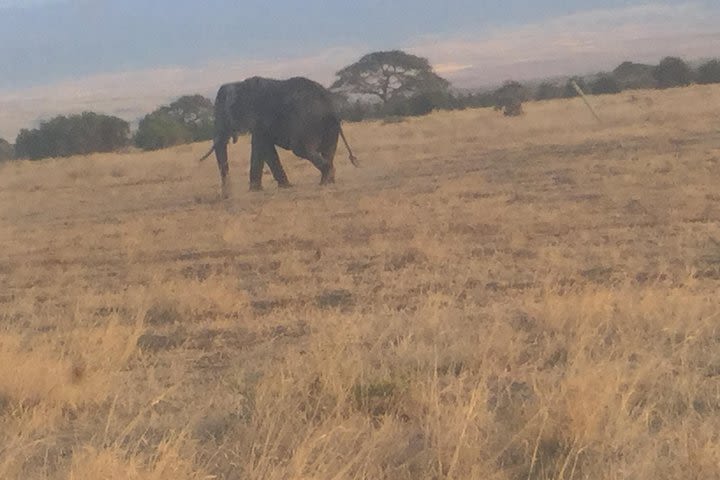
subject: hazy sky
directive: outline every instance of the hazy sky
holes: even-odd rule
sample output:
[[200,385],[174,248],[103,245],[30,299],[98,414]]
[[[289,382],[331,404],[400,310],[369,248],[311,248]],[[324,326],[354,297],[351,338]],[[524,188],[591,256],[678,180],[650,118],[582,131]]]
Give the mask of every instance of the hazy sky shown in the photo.
[[19,127],[58,113],[88,109],[113,113],[132,119],[179,94],[198,92],[211,96],[220,83],[258,74],[283,77],[301,73],[327,84],[338,69],[371,50],[400,48],[428,57],[440,72],[460,87],[497,83],[506,78],[524,79],[609,68],[627,58],[650,62],[670,53],[690,58],[720,56],[720,3],[716,0],[667,1],[617,0],[365,0],[201,0],[0,0],[0,58],[4,64],[0,78],[0,135],[13,139]]

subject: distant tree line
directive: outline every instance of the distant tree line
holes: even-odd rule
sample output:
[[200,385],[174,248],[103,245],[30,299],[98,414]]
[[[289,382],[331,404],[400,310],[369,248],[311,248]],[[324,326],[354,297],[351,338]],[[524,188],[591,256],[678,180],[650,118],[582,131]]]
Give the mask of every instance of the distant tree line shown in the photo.
[[142,118],[134,135],[130,135],[130,123],[117,117],[88,112],[67,116],[61,115],[40,123],[37,128],[20,130],[14,145],[0,138],[0,162],[16,158],[24,158],[34,160],[51,157],[63,157],[93,153],[119,151],[134,145],[144,150],[152,150],[166,148],[175,145],[212,139],[213,133],[213,102],[200,95],[189,95],[180,98],[169,105],[163,106]]
[[666,57],[657,65],[651,65],[629,62],[624,62],[611,72],[585,77],[573,77],[564,85],[551,82],[545,82],[539,85],[533,98],[537,100],[544,100],[556,98],[569,98],[579,95],[570,82],[575,81],[585,93],[594,95],[615,94],[627,89],[663,89],[686,86],[693,83],[702,84],[720,83],[720,60],[715,59],[703,63],[695,70],[683,60],[676,57]]
[[[427,59],[400,51],[372,52],[336,73],[337,79],[331,87],[341,119],[355,121],[425,115],[435,110],[456,110],[470,108],[494,108],[508,116],[522,115],[524,101],[574,97],[578,95],[575,85],[589,95],[615,94],[628,89],[673,88],[695,83],[704,84],[720,83],[720,60],[714,58],[694,69],[678,57],[666,57],[657,65],[624,62],[611,72],[559,81],[545,81],[535,87],[508,80],[497,89],[477,92],[459,92],[451,90],[449,82],[435,73]],[[213,139],[213,101],[200,95],[187,95],[155,110],[140,120],[137,131],[131,136],[129,123],[116,117],[87,112],[78,115],[58,116],[42,123],[37,128],[20,130],[14,145],[0,138],[0,161],[16,158],[37,159],[122,150],[132,145],[143,150],[163,149],[174,145]]]
[[472,93],[451,92],[447,89],[422,89],[379,103],[364,102],[357,99],[351,102],[345,94],[338,100],[339,110],[346,121],[357,121],[398,116],[424,115],[434,110],[450,110],[470,108],[487,108],[491,107],[507,116],[522,115],[522,103],[529,100],[546,100],[562,98],[572,98],[578,96],[575,84],[586,94],[595,95],[616,94],[629,89],[661,89],[685,86],[695,83],[702,84],[720,83],[720,60],[716,59],[705,62],[695,70],[682,59],[675,57],[666,57],[657,66],[630,62],[624,62],[613,71],[582,77],[576,76],[563,81],[545,81],[534,87],[523,85],[511,79],[495,90]]

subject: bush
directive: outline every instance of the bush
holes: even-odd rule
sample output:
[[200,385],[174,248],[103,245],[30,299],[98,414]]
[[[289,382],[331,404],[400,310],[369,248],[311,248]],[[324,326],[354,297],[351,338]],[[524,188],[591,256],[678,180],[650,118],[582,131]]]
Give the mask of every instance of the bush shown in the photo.
[[692,81],[692,72],[689,66],[682,59],[675,57],[665,57],[655,69],[653,73],[659,88],[669,88],[689,85]]
[[200,95],[189,95],[180,98],[169,105],[161,107],[146,116],[141,120],[135,138],[135,145],[145,150],[153,150],[165,148],[180,144],[213,139],[214,114],[212,101]]
[[86,154],[97,152],[110,152],[126,147],[129,143],[129,124],[120,118],[88,112],[79,115],[59,116],[41,124],[39,128],[30,130],[26,129],[21,130],[16,140],[15,151],[17,157],[35,159],[51,157],[63,157]]
[[201,95],[189,95],[181,97],[166,107],[162,107],[160,110],[172,117],[180,121],[190,132],[192,142],[209,140],[213,138],[214,134],[214,105],[211,100]]
[[494,105],[494,97],[491,93],[458,95],[454,95],[446,91],[423,91],[410,96],[397,96],[384,104],[378,103],[363,102],[359,100],[353,102],[343,95],[335,93],[333,100],[336,109],[342,120],[349,121],[361,121],[367,119],[387,119],[396,120],[403,117],[412,116],[419,116],[428,114],[435,110],[452,110],[479,107],[488,107]]
[[12,145],[4,139],[0,138],[0,162],[10,160],[14,158],[14,149]]
[[336,109],[341,119],[350,122],[359,122],[372,117],[376,108],[373,104],[361,102],[359,99],[351,103],[344,98],[335,100],[336,105]]
[[518,116],[523,113],[522,104],[527,98],[526,92],[523,86],[519,83],[515,81],[507,81],[499,89],[494,92],[495,101],[494,106],[495,110],[502,111],[505,116]]
[[709,84],[720,83],[720,60],[716,59],[707,62],[700,66],[698,70],[698,74],[697,79],[698,83],[703,84]]
[[620,86],[617,80],[611,75],[603,74],[591,83],[590,88],[591,93],[595,95],[610,94],[616,94],[622,91]]
[[169,115],[163,112],[155,112],[145,116],[140,122],[135,138],[135,142],[136,146],[145,150],[154,150],[166,148],[176,145],[192,142],[193,138],[191,131],[180,120]]

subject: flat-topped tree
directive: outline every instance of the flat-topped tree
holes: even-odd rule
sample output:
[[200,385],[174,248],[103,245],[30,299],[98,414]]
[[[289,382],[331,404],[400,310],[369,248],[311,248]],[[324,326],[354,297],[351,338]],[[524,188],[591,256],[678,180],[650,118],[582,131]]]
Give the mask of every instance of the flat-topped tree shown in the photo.
[[436,74],[427,59],[406,53],[399,50],[374,52],[364,56],[358,61],[344,68],[336,73],[337,79],[331,87],[332,90],[349,94],[368,95],[378,97],[384,104],[396,97],[408,97],[421,92],[444,91],[449,87],[449,82]]

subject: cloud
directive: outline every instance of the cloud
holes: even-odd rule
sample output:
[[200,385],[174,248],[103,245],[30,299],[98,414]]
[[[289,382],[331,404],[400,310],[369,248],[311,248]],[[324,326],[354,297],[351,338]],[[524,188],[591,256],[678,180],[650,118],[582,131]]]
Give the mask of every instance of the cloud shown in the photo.
[[[698,58],[718,55],[720,48],[720,8],[696,3],[685,3],[677,5],[659,4],[591,11],[558,17],[548,21],[446,36],[422,37],[409,41],[402,47],[410,52],[428,57],[440,73],[458,86],[469,87],[495,84],[509,78],[524,80],[566,74],[590,72],[612,68],[624,60],[655,62],[664,55]],[[302,57],[258,60],[236,59],[214,61],[197,68],[179,66],[91,76],[33,88],[0,91],[0,136],[12,140],[21,127],[35,126],[38,119],[89,110],[117,115],[131,121],[183,94],[200,93],[212,97],[220,84],[254,75],[281,77],[305,75],[325,84],[330,83],[336,70],[367,53],[367,46],[357,45],[326,50]]]

